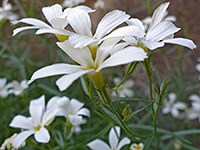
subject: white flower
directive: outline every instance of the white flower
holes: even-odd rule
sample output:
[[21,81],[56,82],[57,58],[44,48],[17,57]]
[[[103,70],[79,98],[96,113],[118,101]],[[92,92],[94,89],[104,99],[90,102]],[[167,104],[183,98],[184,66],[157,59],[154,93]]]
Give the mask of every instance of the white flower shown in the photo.
[[[13,147],[13,141],[18,134],[14,133],[16,134],[14,134],[10,137],[6,139],[0,148],[0,150],[7,150],[5,149],[12,150],[17,150],[17,149]],[[25,146],[26,142],[25,144],[25,140],[22,144],[21,142],[21,146],[20,144],[19,149]]]
[[51,33],[61,35],[68,35],[72,32],[65,30],[65,28],[68,24],[67,16],[75,9],[82,10],[88,12],[93,12],[93,10],[88,7],[84,6],[80,6],[73,8],[68,8],[63,11],[62,10],[62,6],[58,4],[55,4],[55,5],[48,7],[41,8],[44,15],[47,20],[51,25],[51,26],[42,21],[38,19],[32,18],[24,18],[14,23],[20,23],[18,22],[25,23],[31,25],[31,26],[22,27],[18,28],[13,31],[13,36],[25,30],[34,29],[38,29],[36,33],[36,34]]
[[171,22],[167,20],[163,20],[166,14],[166,9],[168,8],[169,4],[169,2],[167,2],[162,4],[154,11],[151,23],[146,33],[145,35],[145,29],[145,28],[143,24],[139,19],[133,18],[127,21],[127,23],[131,26],[137,26],[143,32],[145,36],[141,37],[143,38],[133,37],[128,37],[124,39],[127,42],[134,45],[138,45],[139,42],[140,44],[140,45],[144,46],[151,50],[153,50],[157,48],[162,47],[167,43],[176,44],[184,46],[189,48],[192,49],[196,48],[196,46],[193,42],[193,41],[188,39],[182,38],[172,38],[174,37],[174,33],[178,32],[181,29],[179,28],[178,28]]
[[169,96],[169,101],[166,100],[166,99],[163,101],[167,101],[164,105],[162,110],[163,114],[171,113],[172,116],[176,118],[177,118],[181,115],[180,114],[179,110],[183,110],[187,107],[185,103],[181,102],[175,102],[176,98],[176,94],[174,93],[169,93],[168,98]]
[[57,116],[62,116],[66,117],[74,127],[74,129],[81,124],[84,123],[83,119],[81,115],[88,116],[89,118],[90,114],[90,111],[88,109],[84,108],[81,108],[85,105],[84,104],[75,99],[69,100],[70,99],[66,97],[62,97],[56,101],[58,105],[58,111]]
[[68,17],[69,24],[70,24],[73,29],[76,33],[69,35],[69,40],[71,44],[72,44],[74,48],[82,48],[88,46],[92,47],[96,46],[106,39],[115,38],[119,38],[119,40],[125,36],[133,36],[142,37],[145,35],[144,34],[138,27],[134,26],[128,26],[120,28],[116,30],[111,33],[110,32],[118,26],[128,20],[130,16],[119,10],[115,10],[108,13],[102,18],[97,27],[95,34],[93,36],[91,29],[92,25],[91,24],[90,16],[85,11],[81,10],[73,10]]
[[192,108],[189,110],[188,114],[188,118],[192,120],[195,119],[197,119],[198,117],[200,123],[200,97],[198,95],[194,94],[193,94],[189,97],[189,101],[190,99],[192,101],[191,106],[192,104]]
[[2,7],[0,7],[0,21],[5,18],[6,19],[10,19],[8,20],[13,21],[17,19],[19,17],[17,15],[11,12],[12,8],[12,6],[9,2],[8,4],[8,0],[3,0],[2,3]]
[[73,7],[80,4],[80,3],[84,3],[86,1],[84,0],[64,0],[63,4],[61,5],[64,7]]
[[[53,119],[57,113],[57,109],[52,108],[47,105],[47,107],[45,110],[45,98],[46,97],[42,96],[39,98],[31,101],[30,104],[29,110],[31,117],[27,117],[20,115],[15,116],[11,123],[10,124],[11,127],[24,129],[22,132],[17,135],[13,142],[13,146],[16,148],[18,148],[30,135],[34,134],[34,138],[37,139],[35,140],[41,143],[45,143],[49,142],[50,138],[49,132],[48,131],[45,126],[48,126],[53,120]],[[51,103],[50,100],[49,103]]]
[[[93,150],[119,150],[124,146],[128,144],[130,144],[130,139],[129,139],[126,137],[124,137],[119,143],[120,131],[120,127],[116,126],[115,129],[113,128],[112,127],[109,133],[109,145],[103,141],[99,139],[97,139],[87,144],[88,147]],[[116,129],[116,133],[115,131]]]
[[94,4],[94,8],[99,9],[104,9],[105,7],[105,1],[103,0],[97,0]]
[[9,92],[8,93],[8,88],[11,86],[7,85],[6,86],[7,79],[5,78],[0,78],[0,97],[5,98],[8,96]]
[[[134,83],[133,80],[128,80],[126,81],[119,87],[117,93],[118,91],[119,97],[133,97],[134,93],[133,92],[130,88],[133,88]],[[117,85],[121,82],[119,78],[114,78],[114,82],[116,86]],[[112,93],[114,97],[116,94],[115,92]]]
[[[145,28],[146,31],[151,24],[152,22],[152,17],[148,16],[150,17],[146,17],[146,18],[142,20],[142,22]],[[163,17],[162,21],[166,21],[175,22],[176,21],[176,17],[174,16],[167,16],[168,12],[166,11]]]
[[9,89],[9,94],[12,93],[17,96],[21,94],[27,87],[28,89],[28,84],[27,80],[23,80],[19,83],[18,81],[13,81],[10,83],[9,84],[11,89]]
[[143,150],[144,146],[144,144],[143,143],[139,143],[139,144],[134,143],[130,146],[130,150]]
[[[73,48],[68,39],[67,41],[61,43],[59,42],[56,44],[76,62],[80,65],[75,65],[65,64],[61,63],[48,66],[41,69],[40,69],[34,73],[29,82],[30,83],[37,79],[55,75],[59,75],[64,74],[64,76],[63,76],[56,81],[56,85],[59,87],[60,91],[62,91],[68,88],[76,79],[85,74],[87,74],[94,77],[95,75],[99,75],[100,71],[101,70],[105,68],[116,66],[124,64],[127,64],[134,61],[143,61],[146,57],[147,59],[146,53],[142,50],[144,49],[133,47],[128,47],[108,57],[110,52],[110,51],[116,42],[116,40],[111,39],[103,42],[97,50],[97,46],[94,50],[93,48],[92,50],[87,47],[85,47],[81,49],[77,48]],[[101,78],[97,78],[97,82],[100,82]]]

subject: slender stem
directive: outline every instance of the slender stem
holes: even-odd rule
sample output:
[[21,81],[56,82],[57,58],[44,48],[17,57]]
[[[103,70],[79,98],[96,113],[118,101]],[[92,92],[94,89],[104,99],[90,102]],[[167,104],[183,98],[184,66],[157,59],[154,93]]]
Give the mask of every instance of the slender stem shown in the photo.
[[72,125],[70,121],[68,120],[70,119],[66,119],[66,126],[65,137],[65,141],[63,149],[66,150],[67,143],[68,137],[71,131]]
[[138,63],[139,62],[133,62],[129,64],[127,68],[126,73],[124,77],[120,83],[115,87],[108,92],[111,93],[113,91],[117,91],[120,86],[125,82],[129,75],[131,75],[136,68]]
[[146,135],[148,136],[143,136],[132,133],[132,131],[130,131],[130,130],[125,124],[120,116],[112,105],[113,104],[110,104],[110,108],[115,115],[117,117],[121,124],[124,130],[129,134],[134,137],[146,138],[151,136],[154,134]]

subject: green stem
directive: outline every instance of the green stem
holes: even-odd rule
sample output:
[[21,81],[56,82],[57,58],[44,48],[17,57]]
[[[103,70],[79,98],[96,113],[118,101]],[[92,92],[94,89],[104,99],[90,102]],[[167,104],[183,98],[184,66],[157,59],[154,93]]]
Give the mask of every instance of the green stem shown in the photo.
[[136,68],[138,63],[139,62],[133,62],[129,64],[127,68],[126,73],[124,77],[120,83],[115,87],[108,92],[111,93],[113,91],[117,91],[120,86],[125,82],[129,75],[131,75]]
[[130,131],[130,130],[123,121],[119,114],[117,112],[112,105],[111,103],[110,105],[109,105],[111,110],[118,119],[119,120],[121,124],[123,129],[130,135],[134,137],[146,138],[151,136],[154,134],[146,135],[148,136],[143,136],[132,133],[132,131]]
[[71,121],[70,123],[69,119],[66,119],[66,126],[65,137],[65,141],[63,149],[66,150],[67,143],[68,137],[69,133],[70,134],[72,126]]

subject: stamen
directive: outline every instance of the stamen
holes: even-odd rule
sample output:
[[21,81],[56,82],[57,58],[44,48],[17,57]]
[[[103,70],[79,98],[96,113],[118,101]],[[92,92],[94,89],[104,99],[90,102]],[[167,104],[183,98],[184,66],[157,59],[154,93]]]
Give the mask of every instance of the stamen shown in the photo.
[[41,126],[39,125],[33,129],[35,129],[35,131],[39,131],[41,128]]

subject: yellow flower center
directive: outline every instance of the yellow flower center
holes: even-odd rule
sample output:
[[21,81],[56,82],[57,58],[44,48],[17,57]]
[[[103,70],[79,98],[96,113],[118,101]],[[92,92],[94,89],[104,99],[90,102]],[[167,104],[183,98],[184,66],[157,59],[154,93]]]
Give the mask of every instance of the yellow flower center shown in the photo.
[[142,44],[138,42],[136,46],[137,47],[139,47],[143,49],[147,54],[148,56],[149,52],[149,51],[147,47],[146,47]]
[[97,59],[96,58],[96,56],[98,45],[93,45],[95,46],[88,45],[88,47],[90,50],[92,57],[93,60]]
[[58,39],[60,42],[65,42],[63,41],[68,40],[68,36],[65,35],[55,34]]
[[41,126],[39,125],[33,129],[35,129],[35,131],[39,131],[41,128]]
[[136,149],[140,150],[138,149],[142,148],[138,145],[136,147]]

